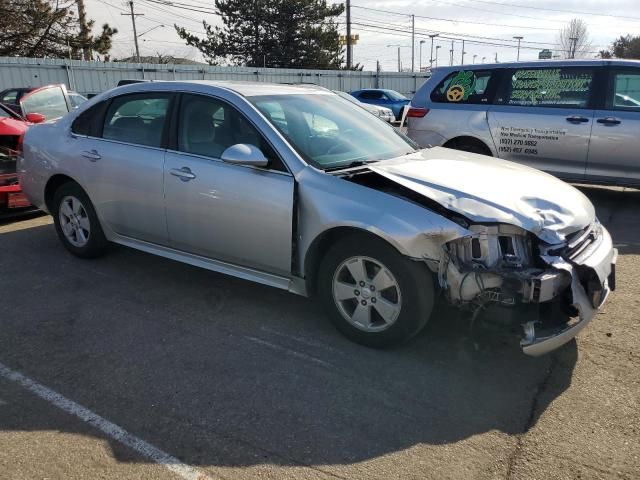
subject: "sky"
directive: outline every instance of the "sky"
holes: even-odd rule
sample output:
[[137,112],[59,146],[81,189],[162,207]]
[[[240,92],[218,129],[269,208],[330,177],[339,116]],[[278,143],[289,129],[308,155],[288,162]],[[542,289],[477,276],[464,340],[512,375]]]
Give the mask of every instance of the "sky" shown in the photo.
[[[415,15],[415,46],[414,55],[415,69],[429,64],[431,41],[428,34],[440,33],[434,40],[434,51],[438,51],[438,65],[449,64],[453,38],[453,64],[462,63],[462,38],[466,39],[464,63],[493,62],[497,58],[499,62],[515,61],[517,56],[517,42],[513,36],[522,36],[520,60],[536,59],[540,50],[557,48],[559,30],[574,18],[581,18],[588,25],[593,54],[609,46],[614,39],[627,34],[640,35],[640,10],[637,0],[527,0],[388,0],[384,1],[352,0],[352,33],[359,35],[359,41],[354,47],[354,61],[364,66],[366,70],[374,70],[378,60],[383,71],[397,71],[399,44],[402,69],[411,68],[411,14]],[[178,24],[197,34],[204,32],[202,21],[220,25],[219,17],[213,14],[205,14],[170,5],[173,0],[134,0],[135,12],[144,14],[136,19],[141,55],[154,55],[159,53],[201,61],[202,57],[196,49],[186,46],[176,33],[173,24]],[[118,28],[119,32],[115,39],[112,58],[130,57],[134,52],[131,16],[120,15],[129,11],[129,3],[121,0],[86,0],[87,15],[96,21],[96,26],[107,23]],[[213,8],[213,0],[174,0],[178,4],[195,6],[199,9]],[[346,29],[344,16],[338,20],[342,32]],[[420,59],[420,40],[422,44],[422,63]]]

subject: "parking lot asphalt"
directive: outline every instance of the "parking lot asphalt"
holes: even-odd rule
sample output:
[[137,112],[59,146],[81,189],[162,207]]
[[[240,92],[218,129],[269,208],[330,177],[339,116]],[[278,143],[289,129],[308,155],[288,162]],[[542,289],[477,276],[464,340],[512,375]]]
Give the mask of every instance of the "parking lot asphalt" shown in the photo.
[[[106,256],[90,262],[70,256],[58,241],[49,216],[39,216],[0,224],[0,479],[172,478],[277,479],[353,478],[357,479],[640,478],[640,337],[638,314],[640,303],[640,191],[586,187],[582,189],[595,202],[599,217],[619,245],[618,288],[602,311],[577,339],[544,358],[528,358],[518,349],[519,332],[506,329],[499,313],[491,311],[471,328],[468,316],[440,306],[423,332],[409,344],[391,351],[376,351],[350,343],[332,328],[317,303],[291,294],[116,246]],[[159,463],[145,453],[151,448],[171,456]]]

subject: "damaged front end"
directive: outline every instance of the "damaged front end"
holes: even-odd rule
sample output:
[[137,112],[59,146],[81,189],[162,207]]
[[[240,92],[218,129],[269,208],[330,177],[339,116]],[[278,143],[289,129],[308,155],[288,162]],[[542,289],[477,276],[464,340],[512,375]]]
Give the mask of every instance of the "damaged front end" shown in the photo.
[[[536,356],[549,352],[569,341],[591,320],[615,286],[615,263],[617,255],[607,231],[597,221],[584,229],[569,235],[562,243],[551,245],[543,242],[531,233],[517,226],[502,224],[469,226],[470,235],[445,243],[438,267],[438,280],[451,304],[472,307],[477,313],[490,304],[499,304],[505,306],[558,304],[566,314],[562,323],[553,322],[541,313],[535,318],[521,322],[524,332],[521,345],[525,354]],[[538,307],[537,312],[545,311]]]

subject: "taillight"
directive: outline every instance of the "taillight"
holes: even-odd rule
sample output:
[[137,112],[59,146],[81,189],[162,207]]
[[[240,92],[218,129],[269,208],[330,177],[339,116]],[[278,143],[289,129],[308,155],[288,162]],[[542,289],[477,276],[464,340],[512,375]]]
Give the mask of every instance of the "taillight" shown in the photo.
[[15,149],[18,154],[22,152],[23,150],[23,146],[24,134],[23,134],[19,136],[16,143]]
[[426,108],[416,107],[410,107],[407,113],[406,117],[420,118],[424,117],[429,111],[430,110]]

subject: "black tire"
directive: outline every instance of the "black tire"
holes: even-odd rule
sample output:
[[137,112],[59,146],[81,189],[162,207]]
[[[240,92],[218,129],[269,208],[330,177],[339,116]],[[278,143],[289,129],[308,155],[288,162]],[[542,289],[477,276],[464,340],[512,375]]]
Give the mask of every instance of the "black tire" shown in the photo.
[[[331,247],[321,262],[318,274],[318,290],[319,296],[332,322],[339,331],[354,342],[375,348],[388,348],[402,344],[417,334],[426,324],[432,311],[435,298],[434,284],[432,275],[424,264],[406,258],[385,242],[365,235],[353,235],[342,239]],[[333,281],[337,271],[344,261],[353,257],[368,257],[381,263],[396,278],[401,295],[400,311],[395,321],[382,331],[374,332],[365,331],[355,326],[344,317],[333,294]]]
[[490,150],[486,147],[480,144],[475,143],[466,141],[459,141],[461,142],[456,142],[450,145],[449,148],[467,152],[479,154],[488,156],[492,156]]
[[[105,237],[94,208],[88,196],[80,186],[74,182],[68,182],[60,186],[54,193],[51,213],[53,217],[56,231],[61,241],[67,250],[78,257],[85,258],[97,258],[105,253],[108,242]],[[80,201],[89,223],[90,228],[87,237],[86,244],[79,246],[72,244],[63,231],[60,216],[60,211],[63,200],[68,199],[70,196]]]

